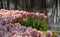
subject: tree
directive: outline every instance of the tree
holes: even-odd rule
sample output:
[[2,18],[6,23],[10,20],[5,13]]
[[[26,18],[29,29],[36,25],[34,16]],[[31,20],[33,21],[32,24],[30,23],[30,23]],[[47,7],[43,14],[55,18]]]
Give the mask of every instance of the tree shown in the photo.
[[0,0],[1,4],[1,6],[0,7],[3,8],[3,5],[2,0]]
[[11,9],[10,8],[9,0],[7,0],[7,9]]

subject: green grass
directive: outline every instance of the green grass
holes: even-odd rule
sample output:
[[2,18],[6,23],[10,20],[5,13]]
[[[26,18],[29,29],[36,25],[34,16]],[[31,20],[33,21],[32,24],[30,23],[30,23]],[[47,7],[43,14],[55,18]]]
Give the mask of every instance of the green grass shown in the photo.
[[[60,31],[52,31],[52,34],[56,33],[60,35]],[[46,31],[42,31],[44,35],[45,33],[46,35]]]
[[60,35],[60,31],[53,31],[51,32],[56,33]]

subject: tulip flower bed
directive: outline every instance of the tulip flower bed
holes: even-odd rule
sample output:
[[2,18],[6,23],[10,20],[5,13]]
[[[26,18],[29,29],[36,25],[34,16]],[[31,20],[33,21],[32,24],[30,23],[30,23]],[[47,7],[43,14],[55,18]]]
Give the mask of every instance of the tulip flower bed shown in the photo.
[[[42,13],[37,13],[24,11],[14,10],[9,10],[1,9],[0,12],[0,37],[57,37],[57,35],[54,31],[52,35],[52,31],[46,31],[47,29],[45,21],[44,20],[48,17],[46,16]],[[42,30],[45,31],[45,35],[44,32],[42,32]],[[23,25],[23,26],[22,27],[22,25]],[[53,36],[53,34],[54,34],[54,35]]]
[[28,27],[29,26],[33,28],[37,28],[35,29],[46,31],[47,30],[46,23],[44,20],[48,17],[46,16],[42,13],[38,13],[30,12],[23,11],[19,13],[22,15],[22,18],[17,18],[12,21],[12,23],[19,23],[23,25],[24,26]]
[[35,18],[31,17],[27,17],[22,19],[21,18],[17,18],[12,21],[12,23],[19,23],[23,25],[24,26],[28,27],[29,26],[33,28],[35,28],[39,30],[46,31],[47,30],[47,26],[45,25],[47,25],[44,20],[44,19],[33,17]]
[[[43,30],[43,31],[46,31],[47,30],[46,24],[44,20],[47,18],[47,16],[45,16],[45,14],[42,13],[34,13],[35,12],[19,11],[19,10],[4,10],[4,9],[2,9],[0,10],[0,15],[1,17],[6,17],[10,19],[9,21],[13,23],[20,23],[22,25],[28,27],[29,25],[30,27],[38,29],[38,30]],[[10,17],[11,17],[11,18]],[[6,19],[7,20],[7,19]],[[8,21],[7,22],[8,22]]]
[[21,26],[21,24],[17,23],[14,24],[10,23],[9,24],[1,25],[0,26],[0,37],[54,37],[52,36],[56,37],[56,35],[57,37],[56,32],[53,36],[51,31],[46,31],[44,35],[42,31],[38,31],[37,29],[34,29],[30,27]]

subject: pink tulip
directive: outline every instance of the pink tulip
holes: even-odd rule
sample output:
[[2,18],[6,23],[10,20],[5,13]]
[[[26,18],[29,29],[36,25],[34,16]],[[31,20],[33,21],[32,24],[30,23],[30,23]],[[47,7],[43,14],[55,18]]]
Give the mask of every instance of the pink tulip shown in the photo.
[[1,9],[1,11],[4,11],[6,9]]
[[16,10],[15,13],[18,14],[19,14],[19,10]]
[[26,12],[25,16],[28,16],[29,14],[30,13]]
[[54,37],[58,37],[57,33],[54,33]]
[[4,15],[0,14],[0,18],[1,17]]
[[38,37],[43,37],[43,33],[40,31],[38,31],[39,35],[38,33]]
[[34,13],[33,12],[31,13],[27,13],[27,16],[32,17],[34,17]]
[[38,30],[34,29],[33,29],[31,33],[31,34],[33,37],[37,37],[38,35]]
[[13,37],[23,37],[21,35],[15,34],[13,35],[11,36]]
[[40,17],[44,18],[45,19],[48,17],[44,15],[46,14],[40,13]]
[[4,12],[8,12],[8,10],[4,10]]
[[26,22],[27,20],[23,18],[23,20],[21,21]]
[[23,33],[22,36],[23,37],[27,37],[31,36],[30,32],[27,31]]
[[26,15],[25,16],[26,12],[23,12],[22,15],[23,17],[27,16]]
[[43,18],[46,19],[48,17],[46,16]]
[[25,11],[21,11],[19,12],[23,12]]
[[39,17],[39,13],[36,13],[35,16],[38,17]]
[[3,23],[6,24],[8,23],[8,20],[7,19],[3,19]]
[[12,20],[16,19],[15,15],[11,15]]
[[13,35],[13,37],[16,37],[18,35]]
[[34,18],[35,17],[35,13],[33,12],[29,14],[31,15],[30,16]]
[[51,31],[47,31],[46,33],[46,37],[52,37],[52,32]]

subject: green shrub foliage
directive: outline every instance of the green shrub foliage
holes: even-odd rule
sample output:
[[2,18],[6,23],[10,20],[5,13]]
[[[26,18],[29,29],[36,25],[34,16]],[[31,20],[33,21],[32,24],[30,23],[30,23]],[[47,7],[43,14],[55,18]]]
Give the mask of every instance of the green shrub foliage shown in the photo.
[[[46,31],[47,30],[47,26],[45,25],[47,25],[43,18],[39,18],[33,17],[35,18],[29,17],[25,17],[27,18],[17,18],[12,21],[12,23],[19,23],[24,26],[28,26],[27,27],[29,26],[33,28],[35,28],[42,31]],[[25,19],[25,20],[24,21],[24,19]]]

